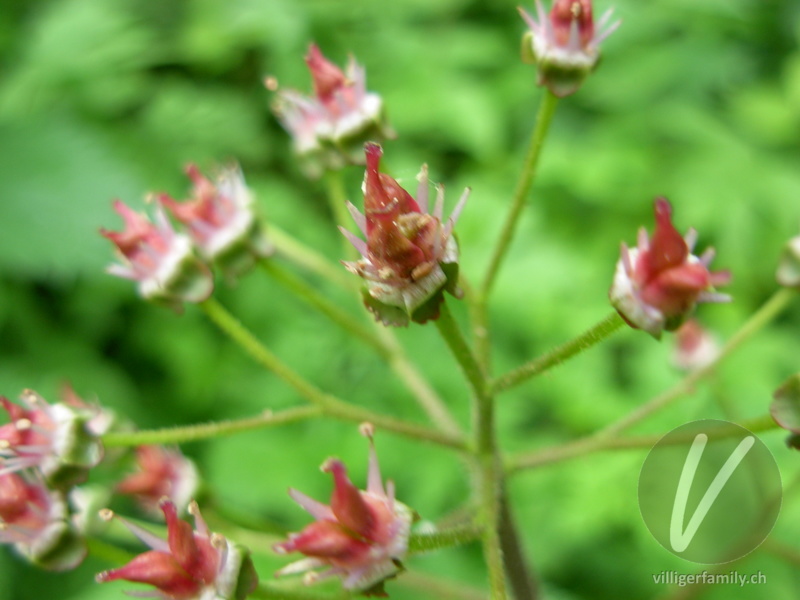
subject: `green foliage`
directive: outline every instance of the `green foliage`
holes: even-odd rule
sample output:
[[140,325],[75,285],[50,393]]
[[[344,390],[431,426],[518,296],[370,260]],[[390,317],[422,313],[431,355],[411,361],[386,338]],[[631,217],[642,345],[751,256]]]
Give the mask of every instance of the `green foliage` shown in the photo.
[[[97,228],[120,228],[109,202],[116,196],[136,206],[148,191],[166,191],[180,199],[189,187],[180,170],[190,160],[206,167],[239,160],[268,220],[338,262],[341,248],[319,184],[305,181],[292,159],[289,140],[269,112],[263,77],[275,74],[283,87],[310,88],[302,56],[312,39],[337,63],[351,52],[367,67],[367,87],[383,94],[398,140],[386,144],[386,160],[402,183],[409,183],[425,161],[452,201],[467,184],[474,192],[458,226],[462,272],[475,283],[482,275],[514,188],[539,96],[534,72],[517,57],[523,26],[512,2],[445,1],[193,0],[178,3],[125,0],[16,0],[0,11],[0,393],[13,397],[25,386],[53,399],[63,379],[145,427],[239,417],[299,403],[295,393],[232,346],[191,306],[181,317],[137,300],[132,286],[101,272],[113,255]],[[732,270],[734,305],[702,307],[700,315],[724,340],[772,293],[777,256],[800,222],[800,9],[796,3],[738,0],[641,2],[615,1],[623,25],[604,45],[604,60],[580,92],[560,104],[526,214],[495,287],[491,308],[495,373],[503,373],[586,329],[608,313],[607,292],[621,240],[633,244],[638,226],[651,223],[652,197],[664,194],[672,200],[679,229],[697,228],[700,248],[716,246],[719,266]],[[694,570],[666,553],[646,534],[635,504],[635,483],[643,453],[597,455],[519,475],[511,489],[526,547],[550,598],[655,597],[651,574],[667,569]],[[504,450],[543,447],[594,431],[672,385],[680,376],[669,367],[670,339],[659,345],[647,336],[629,332],[501,398],[498,417]],[[307,518],[284,493],[289,485],[325,501],[331,482],[316,469],[329,454],[342,456],[358,484],[366,478],[366,444],[351,424],[310,422],[186,446],[219,502],[297,530]],[[405,388],[374,355],[256,270],[231,289],[219,280],[219,298],[283,359],[316,384],[354,403],[420,422],[425,419]],[[640,432],[661,432],[696,417],[748,418],[766,413],[775,385],[797,370],[799,314],[796,308],[723,367],[713,384],[644,424]],[[428,520],[438,520],[469,499],[467,477],[455,456],[378,432],[383,472],[397,481],[398,497]],[[109,564],[96,559],[62,578],[47,577],[4,552],[0,558],[0,596],[21,600],[46,598],[117,599],[125,585],[95,586],[91,577]],[[467,388],[453,359],[431,325],[398,332],[400,340],[463,425],[469,424]],[[409,560],[407,567],[485,589],[478,544]],[[759,551],[739,569],[767,573],[771,598],[789,598],[794,572],[767,552]],[[308,275],[310,281],[355,316],[364,316],[357,300]],[[796,506],[778,525],[777,538],[794,544],[800,533]],[[787,477],[796,472],[796,458],[772,432],[773,448]],[[388,586],[393,598],[435,597],[405,587],[402,579]],[[261,551],[255,562],[265,580],[281,562]],[[359,205],[360,170],[346,173],[348,197]],[[763,588],[737,589],[736,598],[762,598]],[[702,591],[708,599],[731,597],[723,586]]]

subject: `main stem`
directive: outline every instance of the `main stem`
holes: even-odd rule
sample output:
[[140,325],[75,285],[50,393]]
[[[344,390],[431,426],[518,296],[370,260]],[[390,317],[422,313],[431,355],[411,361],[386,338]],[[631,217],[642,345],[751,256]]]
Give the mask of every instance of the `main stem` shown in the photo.
[[320,390],[285,364],[267,348],[220,304],[213,298],[198,304],[212,321],[239,346],[257,362],[289,384],[306,400],[322,409],[325,414],[344,420],[358,422],[370,422],[379,428],[417,439],[424,440],[460,450],[465,450],[465,443],[459,438],[448,434],[410,423],[353,405]]
[[505,566],[500,536],[501,490],[503,471],[496,447],[494,415],[494,402],[489,390],[487,378],[478,360],[467,343],[447,304],[443,302],[440,315],[436,322],[438,330],[465,374],[473,392],[475,429],[476,440],[475,451],[479,483],[480,521],[484,528],[482,537],[483,549],[489,572],[491,595],[492,600],[503,600],[507,598]]

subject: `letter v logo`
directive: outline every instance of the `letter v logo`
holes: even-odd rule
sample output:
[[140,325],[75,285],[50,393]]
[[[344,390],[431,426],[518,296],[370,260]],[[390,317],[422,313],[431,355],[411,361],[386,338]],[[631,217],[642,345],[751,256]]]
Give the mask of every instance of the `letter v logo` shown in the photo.
[[675,552],[679,553],[684,552],[693,539],[703,521],[729,479],[755,443],[755,439],[752,435],[742,439],[716,475],[701,499],[684,530],[683,529],[689,494],[701,459],[709,437],[701,433],[695,437],[683,466],[675,496],[669,530],[670,545]]

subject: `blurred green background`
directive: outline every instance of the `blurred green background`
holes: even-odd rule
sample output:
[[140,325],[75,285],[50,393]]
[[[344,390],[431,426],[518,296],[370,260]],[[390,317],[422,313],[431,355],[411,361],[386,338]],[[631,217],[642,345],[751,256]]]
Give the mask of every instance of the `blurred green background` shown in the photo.
[[[524,26],[512,3],[459,0],[182,0],[4,0],[0,19],[0,392],[12,398],[27,386],[54,400],[61,381],[127,415],[142,428],[243,416],[300,403],[293,390],[252,363],[190,306],[181,317],[138,300],[130,283],[102,273],[113,251],[96,230],[120,227],[110,203],[115,196],[139,208],[147,191],[166,191],[180,199],[189,188],[180,168],[190,160],[206,170],[237,159],[267,219],[338,261],[341,247],[320,183],[306,181],[291,155],[289,140],[270,113],[262,79],[274,74],[284,87],[311,89],[303,57],[311,40],[340,65],[351,51],[367,69],[368,88],[382,93],[399,138],[385,145],[387,164],[395,176],[409,183],[423,161],[448,188],[449,208],[467,184],[474,192],[458,226],[463,270],[473,282],[482,275],[512,193],[541,92],[517,55]],[[701,248],[717,247],[716,267],[732,269],[734,304],[701,307],[700,318],[724,340],[775,290],[774,270],[782,245],[800,226],[800,3],[771,0],[615,0],[622,26],[604,45],[604,63],[579,93],[559,105],[531,201],[496,287],[491,309],[496,373],[503,372],[588,328],[609,312],[606,296],[621,240],[634,244],[637,227],[652,224],[652,197],[669,196],[679,229],[698,228]],[[782,467],[787,493],[772,539],[793,551],[788,558],[767,545],[736,565],[741,573],[765,572],[769,587],[677,589],[654,585],[651,575],[672,569],[689,574],[703,568],[675,558],[657,545],[640,519],[635,488],[644,452],[604,453],[518,475],[509,488],[526,547],[546,597],[557,600],[677,597],[790,599],[798,594],[798,456],[785,449],[781,432],[763,434]],[[499,416],[505,450],[545,446],[589,433],[641,404],[681,377],[669,364],[671,343],[626,330],[602,347],[501,397]],[[310,422],[184,446],[198,462],[210,489],[230,508],[299,529],[308,519],[285,493],[289,485],[326,500],[331,481],[316,468],[329,454],[344,457],[357,484],[366,477],[366,444],[349,423]],[[231,287],[220,281],[217,296],[286,361],[325,390],[377,410],[424,422],[422,412],[382,362],[257,270]],[[661,433],[694,418],[748,418],[766,413],[772,390],[800,366],[800,310],[795,306],[725,364],[714,381],[636,430]],[[469,485],[457,456],[380,432],[377,441],[384,473],[397,483],[398,496],[428,520],[438,520],[463,503]],[[93,574],[111,565],[93,558],[73,573],[43,575],[6,551],[0,554],[0,599],[119,599],[130,584],[95,585]],[[430,574],[479,591],[486,590],[480,548],[475,544],[409,560],[412,576],[388,585],[393,598],[442,598],[420,579]],[[397,332],[410,354],[464,424],[469,424],[468,389],[433,326]],[[309,277],[356,316],[364,312],[351,298]],[[360,168],[346,170],[347,195],[359,205]],[[264,579],[283,562],[260,554],[256,562]]]

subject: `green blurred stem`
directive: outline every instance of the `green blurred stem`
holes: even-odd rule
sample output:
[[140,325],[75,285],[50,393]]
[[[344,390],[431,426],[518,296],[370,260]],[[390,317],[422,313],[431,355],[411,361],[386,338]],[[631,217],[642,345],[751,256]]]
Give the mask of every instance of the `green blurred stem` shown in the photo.
[[673,387],[652,399],[628,415],[600,431],[597,435],[612,437],[627,429],[668,405],[678,398],[692,391],[697,383],[714,372],[718,365],[745,342],[762,329],[787,307],[796,295],[793,290],[781,288],[770,297],[727,342],[720,351],[715,360],[706,366],[691,372]]
[[265,346],[218,302],[213,297],[198,305],[214,323],[233,341],[257,362],[290,385],[305,399],[322,410],[324,414],[347,421],[360,422],[370,422],[378,428],[416,439],[423,440],[459,450],[466,450],[466,445],[460,438],[378,413],[348,403],[317,388],[285,364]]
[[409,539],[409,554],[417,554],[434,551],[439,549],[463,545],[472,542],[481,538],[482,532],[482,528],[474,524],[466,524],[446,529],[432,533],[424,533],[412,534]]
[[[329,204],[335,223],[338,227],[347,228],[352,222],[352,218],[347,208],[347,197],[341,170],[329,170],[325,173],[324,178],[327,190],[327,196]],[[354,247],[344,236],[340,236],[342,241],[343,255],[348,260],[356,258],[358,254]]]
[[484,372],[466,341],[446,302],[442,303],[439,317],[435,322],[438,330],[465,374],[476,397],[482,402],[488,398],[488,387]]
[[[560,445],[520,454],[509,459],[507,469],[510,473],[553,464],[599,451],[610,450],[642,449],[649,450],[667,434],[663,433],[651,435],[616,437],[608,437],[597,434]],[[780,428],[770,415],[766,414],[758,417],[741,421],[739,425],[752,432],[757,433]],[[722,428],[710,436],[711,440],[740,435],[739,429],[734,427]],[[683,443],[689,444],[694,440],[694,435],[688,435],[684,438],[676,437],[671,440],[677,444]]]
[[621,328],[625,323],[618,313],[614,311],[594,326],[577,337],[559,346],[547,353],[521,366],[498,378],[493,383],[492,388],[495,393],[507,390],[527,380],[540,374],[603,341]]
[[440,315],[436,322],[438,330],[465,374],[473,391],[475,431],[476,438],[475,447],[478,480],[479,520],[483,528],[482,542],[484,555],[489,571],[490,588],[492,600],[503,600],[507,598],[505,569],[499,531],[501,509],[500,498],[501,480],[503,473],[496,446],[495,434],[494,401],[489,390],[488,381],[482,368],[466,341],[446,302],[441,305]]
[[267,259],[259,262],[267,273],[297,296],[318,310],[335,323],[377,351],[384,360],[389,360],[391,354],[374,332],[366,327],[363,323],[340,308],[312,286],[283,267],[273,260]]
[[520,215],[525,205],[536,171],[539,158],[559,99],[548,90],[546,90],[541,102],[535,126],[532,134],[528,151],[524,161],[520,177],[515,190],[510,210],[493,253],[479,294],[484,298],[488,298],[502,262],[512,239]]
[[110,432],[101,437],[104,447],[119,447],[164,444],[177,444],[224,436],[250,430],[283,425],[320,416],[323,412],[322,408],[315,406],[304,406],[289,409],[276,413],[269,410],[256,417],[158,429],[128,432]]
[[442,400],[428,384],[413,364],[408,360],[403,349],[394,336],[383,328],[377,329],[370,328],[347,312],[341,309],[304,280],[283,268],[272,259],[261,260],[262,267],[276,280],[300,298],[314,307],[331,320],[375,350],[413,394],[422,408],[435,424],[445,431],[453,435],[462,435],[461,430]]
[[291,587],[266,581],[261,581],[256,589],[248,595],[248,598],[260,598],[272,600],[348,600],[354,597],[351,594],[343,590],[331,591],[324,591],[319,589],[306,587]]
[[317,274],[341,288],[350,291],[353,287],[353,276],[349,275],[340,265],[332,263],[325,257],[282,230],[270,224],[268,228],[268,235],[276,250],[277,254],[292,263],[307,270]]

